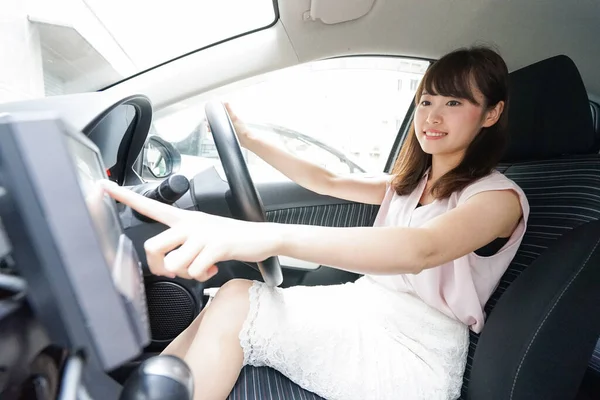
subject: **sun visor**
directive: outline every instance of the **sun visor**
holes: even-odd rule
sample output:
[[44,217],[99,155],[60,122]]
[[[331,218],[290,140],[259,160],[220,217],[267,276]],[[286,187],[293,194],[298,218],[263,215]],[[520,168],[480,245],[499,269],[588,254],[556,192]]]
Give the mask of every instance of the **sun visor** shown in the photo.
[[358,19],[367,14],[373,7],[375,0],[311,0],[310,10],[309,12],[311,20],[320,20],[325,24],[336,24]]

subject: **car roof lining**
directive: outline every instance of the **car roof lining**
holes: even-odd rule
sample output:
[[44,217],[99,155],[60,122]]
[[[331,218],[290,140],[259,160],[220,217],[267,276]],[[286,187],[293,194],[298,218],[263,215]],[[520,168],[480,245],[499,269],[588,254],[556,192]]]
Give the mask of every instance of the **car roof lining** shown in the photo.
[[348,55],[385,55],[435,59],[456,48],[478,44],[495,46],[506,61],[511,71],[559,54],[568,55],[576,64],[581,74],[588,93],[600,95],[600,52],[595,51],[592,38],[600,37],[600,24],[596,23],[600,11],[600,2],[549,0],[542,2],[534,0],[513,1],[481,0],[476,2],[466,1],[427,0],[376,1],[365,16],[345,22],[330,24],[310,18],[311,0],[289,2],[278,1],[280,20],[269,28],[230,40],[187,56],[111,88],[127,96],[132,92],[143,93],[149,96],[157,110],[184,99],[219,88],[230,83],[306,62]]

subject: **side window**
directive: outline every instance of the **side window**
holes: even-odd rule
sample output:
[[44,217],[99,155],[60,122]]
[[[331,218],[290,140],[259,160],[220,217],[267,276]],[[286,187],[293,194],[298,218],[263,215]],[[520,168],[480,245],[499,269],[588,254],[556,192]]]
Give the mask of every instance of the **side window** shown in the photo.
[[[175,146],[183,156],[179,172],[191,178],[204,169],[213,166],[220,170],[218,154],[205,120],[204,107],[207,100],[217,99],[229,102],[234,110],[256,134],[298,156],[312,161],[338,174],[382,172],[399,129],[419,83],[429,64],[425,61],[391,57],[348,57],[310,63],[274,72],[220,89],[217,94],[209,93],[183,101],[157,113],[153,123],[151,135],[158,135]],[[252,153],[244,150],[251,174],[256,181],[261,182],[287,179]]]

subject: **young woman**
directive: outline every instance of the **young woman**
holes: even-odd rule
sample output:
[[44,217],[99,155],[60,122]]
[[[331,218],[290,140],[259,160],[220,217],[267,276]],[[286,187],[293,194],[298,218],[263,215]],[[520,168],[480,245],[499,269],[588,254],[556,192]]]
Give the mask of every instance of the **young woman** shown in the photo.
[[284,255],[363,274],[356,282],[333,286],[270,288],[261,283],[234,279],[223,286],[209,307],[164,352],[182,357],[194,372],[197,399],[224,399],[229,395],[243,365],[272,366],[303,387],[328,399],[454,399],[459,397],[468,348],[468,328],[480,333],[484,323],[483,307],[514,256],[524,235],[529,209],[525,195],[515,183],[494,170],[506,143],[507,66],[498,54],[486,48],[460,49],[441,58],[426,73],[416,95],[416,111],[413,125],[391,175],[373,179],[338,176],[260,140],[229,110],[241,144],[301,185],[316,192],[353,201],[381,205],[373,228],[337,228],[245,222],[169,207],[144,198],[123,188],[105,185],[110,196],[171,227],[145,244],[149,265],[153,273],[207,280],[217,272],[216,262],[227,260],[259,261],[274,255]]

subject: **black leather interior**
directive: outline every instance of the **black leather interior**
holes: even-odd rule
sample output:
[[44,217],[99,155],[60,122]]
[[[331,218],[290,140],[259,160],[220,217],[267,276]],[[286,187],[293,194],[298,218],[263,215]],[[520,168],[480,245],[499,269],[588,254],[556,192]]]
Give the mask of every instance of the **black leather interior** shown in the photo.
[[590,101],[590,105],[593,124],[593,127],[595,135],[596,144],[599,148],[600,146],[600,105],[594,101]]
[[470,385],[467,398],[480,399],[529,399],[540,398],[572,399],[576,394],[597,339],[600,328],[600,319],[592,317],[600,298],[599,286],[600,278],[600,220],[584,224],[562,236],[529,267],[519,277],[506,291],[489,318],[480,339],[474,356]]
[[[558,56],[511,73],[511,101],[509,111],[511,142],[504,161],[499,169],[522,187],[529,199],[531,210],[527,233],[517,254],[492,297],[486,305],[487,323],[481,335],[471,334],[471,343],[461,398],[477,400],[512,399],[574,399],[600,331],[600,318],[596,317],[600,300],[600,202],[600,158],[587,94],[575,65],[566,56]],[[271,369],[246,367],[229,399],[318,399]]]
[[547,159],[563,155],[590,154],[597,150],[595,134],[593,129],[588,96],[578,71],[571,60],[565,56],[556,56],[521,69],[510,74],[509,105],[509,118],[510,144],[503,160],[508,162],[529,161],[540,159]]

